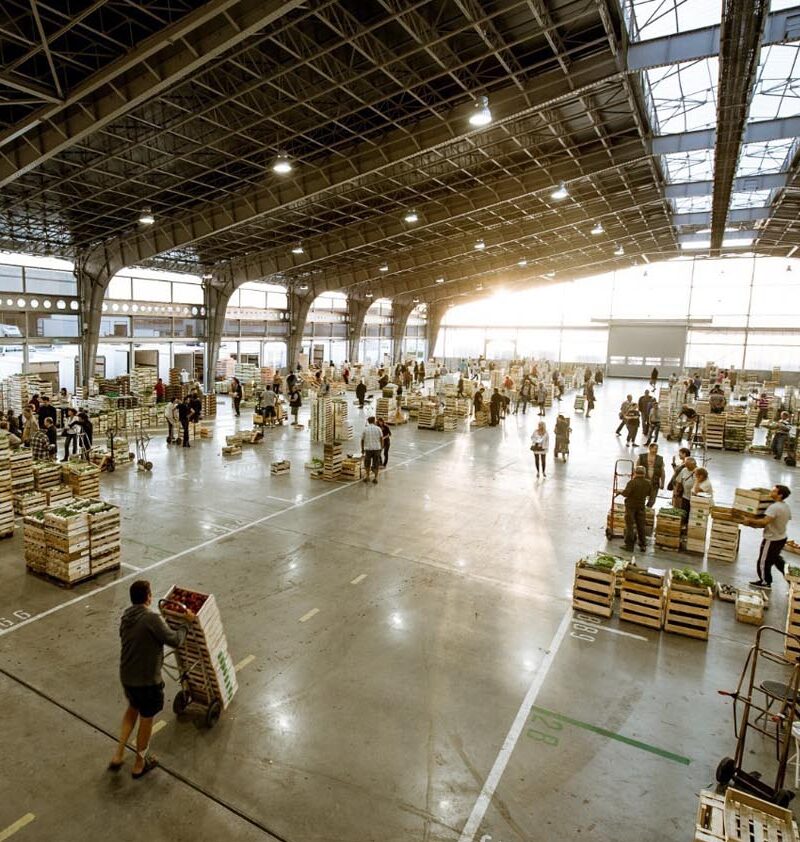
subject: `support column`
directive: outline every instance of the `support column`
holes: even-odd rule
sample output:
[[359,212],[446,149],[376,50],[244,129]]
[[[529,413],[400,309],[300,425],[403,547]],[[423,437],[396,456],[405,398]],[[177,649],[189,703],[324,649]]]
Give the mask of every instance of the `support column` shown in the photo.
[[442,320],[446,311],[445,305],[441,302],[431,302],[427,304],[426,327],[426,354],[425,359],[429,360],[433,358],[434,353]]
[[372,302],[368,299],[364,299],[353,296],[348,296],[347,302],[348,314],[348,361],[351,363],[359,362],[359,353],[360,341],[363,331],[363,327],[366,315]]
[[301,351],[304,328],[310,308],[316,295],[310,290],[303,294],[288,290],[287,294],[289,307],[289,335],[287,341],[287,370],[291,373],[295,368]]
[[216,365],[218,358],[228,302],[234,290],[232,279],[223,279],[215,276],[212,280],[203,282],[205,308],[206,312],[206,344],[204,388],[206,392],[213,392],[216,375]]
[[401,301],[394,299],[392,303],[392,360],[393,364],[399,363],[402,357],[403,344],[407,326],[410,315],[414,307],[413,303]]

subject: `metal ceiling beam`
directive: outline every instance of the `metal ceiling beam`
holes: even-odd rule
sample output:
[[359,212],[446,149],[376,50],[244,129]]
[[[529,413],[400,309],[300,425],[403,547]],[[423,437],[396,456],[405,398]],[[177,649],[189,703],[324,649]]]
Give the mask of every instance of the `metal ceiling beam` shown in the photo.
[[[770,218],[771,208],[769,206],[731,210],[728,215],[728,224],[754,222]],[[672,221],[676,227],[687,226],[701,226],[708,227],[711,223],[711,212],[692,212],[688,213],[675,214]]]
[[[758,236],[756,230],[741,230],[728,232],[724,235],[724,241],[731,244],[735,244],[740,242],[744,245],[748,245],[753,238]],[[687,243],[696,243],[709,242],[709,235],[698,233],[688,233],[678,235],[678,241],[680,244]]]
[[[716,128],[689,132],[655,136],[652,141],[653,154],[666,154],[704,150],[714,148],[716,141]],[[800,137],[800,117],[788,117],[779,119],[753,122],[746,125],[742,143],[763,142]]]
[[723,0],[717,99],[717,119],[714,167],[711,234],[712,250],[716,251],[722,244],[747,117],[752,92],[757,78],[761,43],[766,23],[769,0]]
[[[782,172],[773,174],[765,174],[735,178],[733,184],[733,192],[751,192],[756,190],[779,189],[785,186],[787,182],[788,173]],[[681,198],[713,195],[714,181],[698,181],[665,185],[665,193],[667,198]]]
[[303,5],[304,0],[211,0],[200,8],[142,42],[139,46],[80,85],[63,102],[42,109],[0,135],[0,187],[4,186],[169,88],[292,10]]
[[4,86],[33,97],[37,100],[52,103],[58,103],[62,100],[48,87],[30,79],[20,78],[4,71],[0,71],[0,86]]
[[[720,25],[713,26],[645,40],[631,44],[628,50],[628,68],[633,72],[716,56],[720,51]],[[764,46],[800,40],[800,5],[774,12],[767,16],[762,42]],[[757,0],[750,0],[746,4],[751,14],[755,9]]]
[[492,95],[493,124],[487,128],[473,129],[467,122],[470,103],[456,109],[445,122],[432,117],[410,128],[404,127],[384,136],[380,144],[366,143],[354,146],[349,155],[338,155],[315,166],[298,168],[296,175],[283,181],[274,181],[272,187],[235,197],[229,201],[210,203],[185,217],[157,224],[149,231],[126,238],[114,238],[97,250],[113,257],[113,262],[121,267],[139,264],[161,253],[186,246],[280,212],[296,201],[306,203],[363,184],[399,166],[409,169],[419,157],[447,158],[449,146],[487,132],[501,131],[504,125],[542,110],[575,100],[585,91],[599,89],[621,78],[612,59],[600,56],[574,63],[568,79],[560,70],[542,74],[523,92],[511,87]]

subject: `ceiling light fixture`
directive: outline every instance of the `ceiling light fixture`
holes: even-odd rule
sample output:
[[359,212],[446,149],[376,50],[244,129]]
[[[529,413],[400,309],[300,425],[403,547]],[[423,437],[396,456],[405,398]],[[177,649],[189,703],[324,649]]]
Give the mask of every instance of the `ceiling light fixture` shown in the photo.
[[556,273],[554,272],[556,271],[552,271],[545,273],[545,277],[548,278],[554,278]]
[[371,291],[367,291],[364,296],[368,299],[372,299],[373,298],[373,294]]
[[605,232],[601,222],[597,222],[591,230],[591,234],[595,236],[600,235]]
[[290,173],[292,171],[293,167],[289,159],[288,154],[284,151],[279,151],[275,161],[272,166],[273,173],[274,172],[281,175]]
[[517,265],[521,268],[523,268],[527,266],[528,262],[525,258],[519,260]]
[[213,275],[211,271],[209,270],[205,270],[202,275],[202,280],[208,281],[213,279]]
[[444,277],[440,277],[435,279],[435,283],[438,284],[443,284],[445,283],[445,279]]
[[380,272],[381,272],[385,273],[389,271],[389,267],[387,263],[383,263],[378,267]]
[[483,240],[479,240],[475,242],[474,247],[475,249],[480,251],[484,250],[486,246],[484,241]]
[[154,224],[155,220],[152,210],[148,206],[142,210],[142,211],[138,220],[140,224],[146,225],[150,225]]
[[478,284],[476,287],[477,292],[478,291],[482,291],[483,290],[483,286],[482,284]]
[[301,283],[297,288],[299,292],[303,293],[308,291],[309,287],[307,283]]
[[302,243],[297,243],[291,250],[292,254],[297,255],[303,255],[304,251]]
[[477,97],[473,105],[473,109],[468,120],[471,126],[478,127],[486,126],[492,122],[492,114],[489,106],[488,97],[484,95]]
[[562,200],[567,198],[569,194],[564,182],[561,182],[558,187],[551,194],[551,198],[555,200]]
[[408,211],[404,217],[404,222],[411,224],[417,223],[419,219],[418,215],[415,210],[411,209],[413,210]]
[[625,251],[623,246],[621,245],[617,245],[614,251],[614,255],[616,256],[620,256],[624,255]]
[[419,297],[415,297],[412,299],[412,303],[414,304],[418,304],[420,301]]

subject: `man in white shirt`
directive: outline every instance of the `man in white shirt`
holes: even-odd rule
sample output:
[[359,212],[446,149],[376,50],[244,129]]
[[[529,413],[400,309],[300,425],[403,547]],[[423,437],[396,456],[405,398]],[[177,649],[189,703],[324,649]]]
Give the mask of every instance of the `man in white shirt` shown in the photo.
[[365,472],[364,482],[369,482],[370,468],[374,471],[373,485],[378,483],[378,473],[381,462],[381,458],[383,443],[383,437],[381,429],[376,424],[376,417],[370,416],[362,434],[361,443],[362,452],[364,456]]
[[693,457],[688,457],[685,461],[682,469],[678,475],[678,480],[682,486],[681,506],[685,512],[684,521],[688,520],[692,492],[695,480],[694,472],[696,468],[696,462]]
[[777,567],[783,575],[786,563],[780,554],[787,540],[787,525],[792,516],[786,500],[791,493],[787,486],[776,483],[771,492],[771,503],[763,516],[746,518],[745,524],[752,527],[764,529],[757,565],[758,579],[749,583],[753,586],[766,589],[772,588],[772,566]]

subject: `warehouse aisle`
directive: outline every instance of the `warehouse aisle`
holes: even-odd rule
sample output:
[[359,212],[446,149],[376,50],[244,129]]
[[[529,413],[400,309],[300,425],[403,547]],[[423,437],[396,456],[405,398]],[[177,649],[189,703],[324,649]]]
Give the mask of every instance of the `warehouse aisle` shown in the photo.
[[[0,831],[30,812],[37,817],[17,838],[79,839],[104,815],[117,840],[137,839],[132,816],[208,816],[208,835],[177,827],[169,839],[270,839],[221,806],[225,802],[289,842],[393,840],[547,840],[595,835],[627,842],[690,837],[697,790],[711,781],[717,760],[733,746],[729,707],[716,690],[734,687],[753,629],[733,622],[731,608],[716,604],[709,644],[625,624],[574,616],[569,608],[573,562],[586,552],[603,548],[613,461],[627,451],[613,433],[619,403],[628,388],[640,395],[643,385],[612,381],[598,390],[598,408],[589,420],[572,413],[572,451],[568,463],[550,464],[547,480],[535,480],[527,443],[538,416],[511,416],[501,427],[446,434],[405,426],[393,429],[391,467],[378,486],[315,482],[302,467],[312,453],[306,431],[274,430],[236,461],[222,460],[218,446],[236,425],[226,405],[214,425],[215,438],[183,451],[154,441],[152,476],[126,468],[102,479],[103,495],[123,506],[123,572],[67,592],[24,574],[21,531],[0,548],[0,667],[62,704],[66,711],[1,678],[15,762],[0,771]],[[168,767],[206,791],[206,797],[162,770],[139,783],[103,772],[113,745],[89,724],[114,733],[124,703],[117,679],[117,619],[127,603],[127,583],[141,574],[162,594],[175,582],[216,594],[239,675],[240,694],[212,732],[166,711],[152,746]],[[770,460],[714,452],[708,465],[718,501],[732,500],[733,488],[793,480],[790,470]],[[759,534],[747,530],[736,565],[710,564],[710,572],[737,585],[750,579]],[[698,564],[697,558],[649,550],[646,564]],[[31,787],[25,804],[18,799],[20,775],[48,781],[46,792]],[[776,588],[769,618],[778,625],[786,604],[782,588]],[[47,758],[30,737],[43,728],[54,737]],[[290,458],[290,475],[270,477],[269,461]]]

